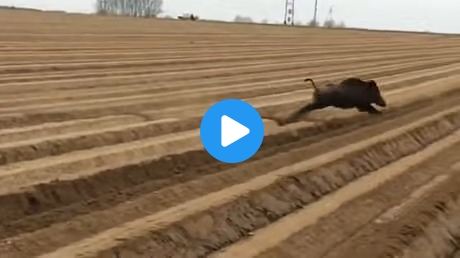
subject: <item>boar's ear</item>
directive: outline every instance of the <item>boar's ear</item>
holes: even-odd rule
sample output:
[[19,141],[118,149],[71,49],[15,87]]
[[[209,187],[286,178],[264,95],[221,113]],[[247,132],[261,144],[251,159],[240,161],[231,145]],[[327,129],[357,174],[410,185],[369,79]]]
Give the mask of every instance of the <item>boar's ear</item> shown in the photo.
[[375,81],[373,80],[371,80],[367,82],[369,87],[377,87],[377,85]]

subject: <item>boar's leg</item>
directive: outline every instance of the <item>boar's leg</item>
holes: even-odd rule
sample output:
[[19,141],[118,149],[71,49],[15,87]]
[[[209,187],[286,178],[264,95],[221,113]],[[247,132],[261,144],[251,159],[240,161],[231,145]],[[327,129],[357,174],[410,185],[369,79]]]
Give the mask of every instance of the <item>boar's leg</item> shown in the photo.
[[278,124],[284,124],[296,122],[298,119],[307,113],[314,110],[319,109],[326,107],[326,106],[319,103],[313,102],[314,103],[310,103],[301,108],[292,114],[285,120],[281,123]]
[[382,112],[373,107],[371,104],[367,104],[369,105],[361,106],[357,107],[360,112],[366,112],[370,114],[381,114]]

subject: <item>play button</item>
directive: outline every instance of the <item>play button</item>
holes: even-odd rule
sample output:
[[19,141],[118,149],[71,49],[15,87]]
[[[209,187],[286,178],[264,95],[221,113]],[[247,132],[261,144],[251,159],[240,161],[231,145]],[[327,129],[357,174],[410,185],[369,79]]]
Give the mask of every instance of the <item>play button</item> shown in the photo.
[[221,117],[221,146],[226,147],[237,141],[250,133],[250,129],[239,123],[229,117],[225,115]]
[[256,109],[246,102],[235,99],[228,99],[217,103],[210,107],[202,119],[200,129],[200,136],[204,147],[210,155],[220,161],[227,163],[238,163],[247,160],[255,154],[261,146],[264,136],[264,125],[262,119]]

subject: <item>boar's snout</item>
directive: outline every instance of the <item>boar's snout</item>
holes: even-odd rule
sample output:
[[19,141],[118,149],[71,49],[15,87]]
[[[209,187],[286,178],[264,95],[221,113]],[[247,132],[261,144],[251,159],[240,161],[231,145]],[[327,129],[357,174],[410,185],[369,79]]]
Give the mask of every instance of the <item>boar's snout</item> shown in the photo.
[[380,98],[374,103],[377,105],[382,107],[386,107],[387,105],[386,101],[382,98]]

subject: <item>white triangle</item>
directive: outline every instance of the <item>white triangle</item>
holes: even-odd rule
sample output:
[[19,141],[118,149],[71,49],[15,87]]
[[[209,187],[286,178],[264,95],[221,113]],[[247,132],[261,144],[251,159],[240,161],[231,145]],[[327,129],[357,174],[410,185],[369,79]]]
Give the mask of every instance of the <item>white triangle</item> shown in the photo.
[[224,114],[221,118],[221,146],[226,147],[237,141],[250,133],[250,129],[239,123],[229,117],[225,115]]

